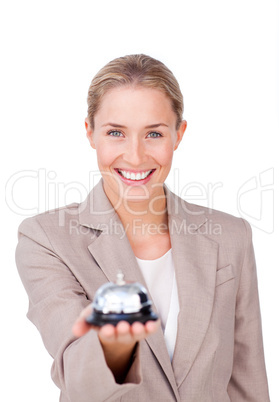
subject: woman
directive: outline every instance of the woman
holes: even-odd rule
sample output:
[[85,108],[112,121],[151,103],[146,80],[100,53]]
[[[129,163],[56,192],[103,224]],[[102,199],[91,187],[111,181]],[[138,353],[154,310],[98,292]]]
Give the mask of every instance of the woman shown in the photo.
[[[187,203],[169,191],[164,184],[170,170],[173,154],[183,137],[187,124],[183,117],[183,99],[177,80],[164,64],[146,55],[132,55],[112,60],[93,78],[88,95],[88,115],[85,122],[87,136],[91,145],[95,149],[102,178],[82,204],[75,204],[25,220],[19,228],[19,242],[17,250],[17,266],[30,300],[29,318],[37,327],[49,352],[53,357],[52,378],[61,390],[61,401],[177,401],[198,402],[253,401],[264,402],[269,400],[263,350],[256,272],[250,225],[245,221],[227,214]],[[100,329],[91,327],[84,321],[91,311],[90,302],[99,286],[108,281],[114,281],[120,268],[128,281],[140,281],[147,286],[161,321],[131,324],[123,321],[116,326],[106,325]]]

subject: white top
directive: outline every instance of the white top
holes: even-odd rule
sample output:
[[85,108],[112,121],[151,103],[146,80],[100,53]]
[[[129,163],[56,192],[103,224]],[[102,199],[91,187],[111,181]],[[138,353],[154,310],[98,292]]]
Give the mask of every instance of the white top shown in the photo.
[[172,252],[172,248],[160,258],[153,260],[143,260],[136,257],[137,261],[146,283],[150,295],[154,303],[161,320],[163,330],[166,343],[170,358],[172,360],[177,334],[177,319],[179,311],[179,305],[176,280]]

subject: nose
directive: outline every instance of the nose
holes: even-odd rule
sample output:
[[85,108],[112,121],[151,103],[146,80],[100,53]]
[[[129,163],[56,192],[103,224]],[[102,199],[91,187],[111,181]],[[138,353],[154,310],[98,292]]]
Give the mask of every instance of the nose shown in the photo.
[[145,161],[147,157],[144,144],[144,140],[139,138],[136,136],[132,137],[134,138],[130,138],[126,145],[125,151],[123,157],[123,159],[131,165],[138,166],[142,165],[144,161]]

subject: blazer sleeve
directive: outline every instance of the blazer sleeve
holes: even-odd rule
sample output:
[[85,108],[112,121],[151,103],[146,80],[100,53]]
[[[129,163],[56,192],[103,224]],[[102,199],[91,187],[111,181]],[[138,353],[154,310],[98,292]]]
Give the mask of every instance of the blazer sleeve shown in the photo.
[[61,389],[67,399],[72,402],[113,401],[139,385],[142,382],[139,359],[139,345],[136,349],[133,362],[124,384],[117,384],[112,373],[108,367],[96,332],[92,330],[82,337],[76,340],[71,331],[72,326],[82,309],[88,305],[89,301],[82,286],[67,266],[56,253],[37,218],[28,218],[19,226],[19,240],[16,252],[16,262],[21,279],[29,297],[29,308],[27,316],[38,328],[45,346],[54,360],[52,367],[52,377],[57,386]]
[[266,402],[270,401],[269,397],[267,380],[264,357],[259,299],[257,281],[256,265],[252,241],[252,233],[250,224],[247,221],[243,220],[246,230],[246,248],[244,256],[236,302],[235,329],[234,354],[234,360],[232,374],[228,388],[228,392],[232,402]]

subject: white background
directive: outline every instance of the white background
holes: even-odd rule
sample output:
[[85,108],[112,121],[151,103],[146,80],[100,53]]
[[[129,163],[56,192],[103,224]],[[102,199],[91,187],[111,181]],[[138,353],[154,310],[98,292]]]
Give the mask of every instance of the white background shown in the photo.
[[84,119],[87,111],[86,96],[91,79],[102,66],[115,57],[133,53],[145,53],[163,61],[176,75],[185,98],[185,118],[189,123],[183,142],[175,155],[173,169],[167,181],[171,189],[191,201],[218,209],[245,218],[252,224],[257,263],[266,360],[271,400],[279,401],[278,377],[279,339],[278,311],[279,301],[278,278],[278,208],[273,209],[278,202],[278,94],[278,1],[266,0],[154,1],[52,1],[2,1],[0,13],[1,60],[1,176],[3,193],[6,185],[6,203],[2,197],[4,213],[1,220],[2,270],[0,290],[2,323],[1,338],[1,366],[5,374],[0,391],[0,400],[7,401],[49,402],[58,400],[59,391],[50,379],[51,358],[45,350],[38,331],[25,317],[28,306],[28,299],[18,276],[14,260],[18,224],[26,217],[59,205],[84,199],[91,186],[89,172],[97,169],[95,155],[85,138]]

